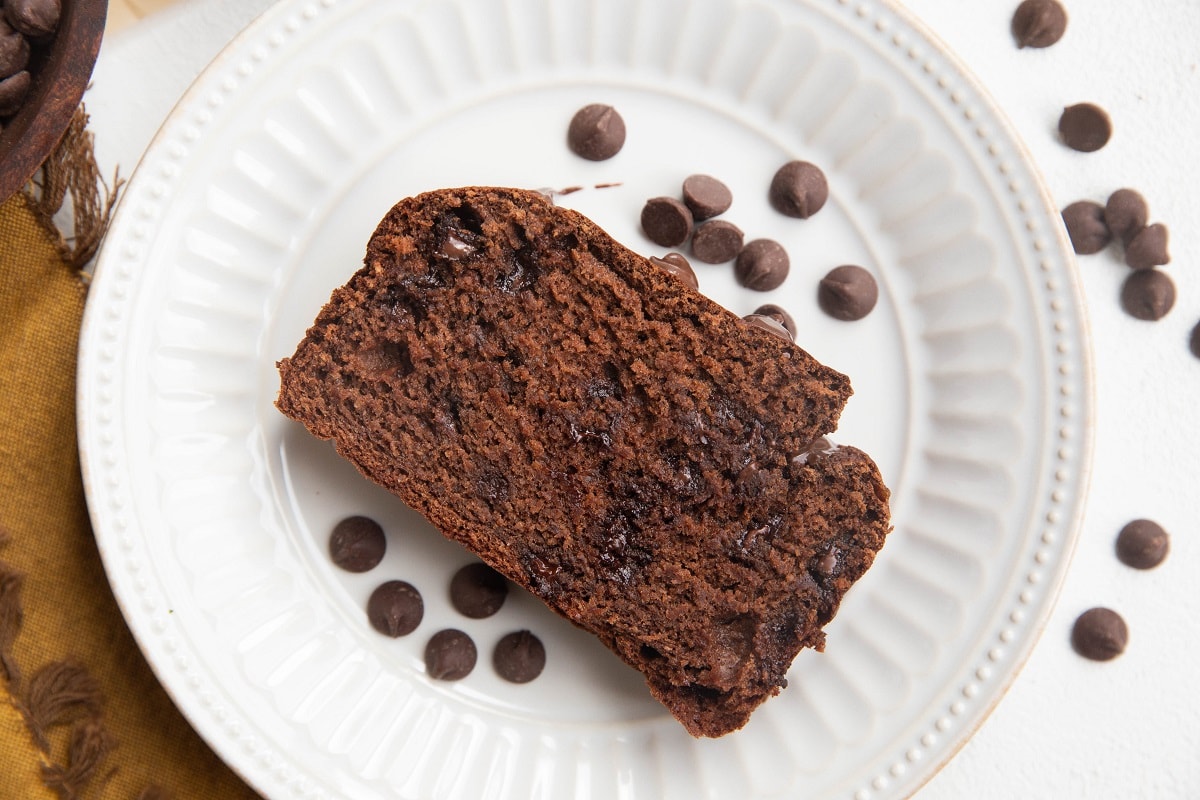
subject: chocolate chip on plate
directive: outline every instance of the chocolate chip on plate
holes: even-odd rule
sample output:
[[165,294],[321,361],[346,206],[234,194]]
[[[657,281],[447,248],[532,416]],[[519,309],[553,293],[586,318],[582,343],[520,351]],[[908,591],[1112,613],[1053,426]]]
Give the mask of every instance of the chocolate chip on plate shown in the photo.
[[526,629],[507,634],[499,640],[493,652],[493,666],[497,673],[504,679],[511,682],[521,684],[529,682],[539,676],[543,670],[546,662],[546,654],[544,646],[538,637]]
[[711,176],[703,174],[694,174],[685,179],[682,186],[683,201],[692,212],[695,220],[700,221],[714,217],[728,210],[733,200],[731,190],[721,181]]
[[742,249],[744,240],[744,233],[739,227],[725,220],[714,219],[706,221],[697,226],[692,237],[691,250],[694,257],[701,262],[713,264],[723,263],[734,259]]
[[1128,643],[1128,628],[1122,617],[1116,612],[1108,608],[1098,607],[1086,611],[1078,617],[1073,626],[1071,634],[1071,644],[1079,655],[1092,660],[1101,661],[1111,660],[1124,652]]
[[1116,542],[1116,553],[1119,560],[1128,566],[1143,570],[1155,568],[1164,561],[1169,551],[1169,535],[1158,523],[1145,519],[1137,519],[1126,524],[1119,533]]
[[1024,0],[1017,8],[1012,19],[1011,30],[1019,48],[1029,47],[1038,48],[1048,47],[1058,42],[1064,34],[1067,24],[1067,15],[1063,6],[1055,0]]
[[1073,248],[1077,254],[1088,255],[1097,253],[1104,249],[1112,240],[1112,234],[1106,222],[1105,207],[1091,200],[1081,200],[1069,204],[1062,212],[1062,218]]
[[1110,195],[1105,205],[1103,218],[1111,234],[1127,246],[1136,235],[1147,225],[1149,213],[1147,202],[1139,192],[1128,188],[1123,188],[1115,191]]
[[789,333],[794,338],[797,332],[796,324],[792,317],[786,310],[779,306],[774,304],[765,304],[758,307],[753,313],[759,315],[764,315],[772,318],[784,326]]
[[626,136],[626,128],[623,118],[612,106],[603,104],[588,104],[575,113],[568,127],[567,138],[569,148],[578,155],[588,160],[599,161],[608,159],[616,155],[623,146]]
[[681,201],[675,198],[663,196],[652,198],[646,202],[641,212],[640,218],[642,229],[651,241],[663,247],[676,247],[684,243],[693,232],[693,216],[691,210]]
[[753,313],[743,317],[744,321],[753,326],[759,328],[790,342],[794,342],[794,335],[779,321],[774,317],[763,314]]
[[486,618],[496,613],[505,602],[508,592],[507,580],[498,572],[486,564],[475,562],[464,566],[455,573],[450,582],[450,599],[454,608],[467,617],[474,619]]
[[370,596],[367,605],[368,620],[374,629],[386,635],[394,638],[407,635],[417,628],[423,617],[424,608],[421,593],[412,585],[402,580],[389,580],[376,588]]
[[693,269],[685,256],[677,252],[670,252],[660,257],[650,257],[650,261],[679,280],[697,291],[699,287],[698,279]]
[[768,291],[779,287],[787,278],[790,267],[790,260],[784,247],[774,240],[768,239],[756,239],[746,244],[738,254],[735,264],[735,277],[742,286],[759,291]]
[[1121,292],[1121,304],[1125,311],[1135,318],[1147,321],[1155,321],[1164,317],[1172,308],[1176,299],[1176,290],[1173,282],[1167,274],[1157,269],[1139,269],[1130,273],[1123,284]]
[[473,669],[477,660],[477,650],[474,642],[468,634],[458,629],[444,629],[439,631],[428,641],[424,653],[427,675],[436,680],[454,681],[466,677]]
[[339,567],[353,573],[361,573],[371,570],[381,562],[386,551],[387,541],[382,527],[374,519],[357,515],[343,519],[335,525],[329,540],[329,551],[332,561]]
[[856,321],[868,315],[875,307],[878,297],[878,289],[876,281],[869,271],[857,265],[842,265],[830,271],[820,282],[818,288],[818,304],[829,316],[845,321]]
[[1127,265],[1136,270],[1146,270],[1158,266],[1166,265],[1170,262],[1169,245],[1169,232],[1167,226],[1161,223],[1155,223],[1145,227],[1135,235],[1131,239],[1126,246],[1125,257]]
[[13,28],[29,37],[37,39],[49,36],[56,31],[61,15],[61,0],[4,0],[3,7],[4,15]]
[[768,190],[768,198],[773,208],[787,216],[804,219],[810,217],[822,208],[828,197],[828,186],[826,178],[822,170],[812,163],[794,159],[780,167],[773,177]]
[[1075,150],[1082,152],[1093,152],[1100,149],[1110,140],[1113,130],[1111,118],[1104,109],[1094,103],[1081,103],[1064,108],[1059,120],[1058,129],[1063,143]]

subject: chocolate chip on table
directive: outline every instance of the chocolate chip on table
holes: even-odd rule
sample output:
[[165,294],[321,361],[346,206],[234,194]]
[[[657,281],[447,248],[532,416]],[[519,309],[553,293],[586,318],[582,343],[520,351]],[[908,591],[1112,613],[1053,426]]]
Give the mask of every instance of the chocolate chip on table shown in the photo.
[[569,148],[576,154],[588,160],[599,161],[608,159],[616,155],[622,149],[626,136],[626,129],[624,121],[620,114],[611,106],[603,104],[590,104],[577,111],[569,124],[567,138]]
[[1082,152],[1093,152],[1102,148],[1110,139],[1113,131],[1111,119],[1104,109],[1092,103],[1081,103],[1064,108],[1059,120],[1058,129],[1063,143],[1075,150]]
[[507,580],[498,572],[489,566],[480,562],[475,562],[464,566],[455,573],[450,582],[450,599],[454,608],[467,617],[474,619],[486,618],[496,613],[505,602],[508,592]]
[[1057,43],[1064,35],[1067,24],[1067,15],[1063,6],[1055,0],[1024,0],[1017,8],[1012,19],[1012,33],[1019,47],[1045,48]]
[[377,631],[393,638],[407,635],[417,628],[423,618],[424,608],[422,596],[414,586],[402,580],[389,580],[376,588],[370,596],[367,605],[367,616],[372,627]]
[[0,80],[0,117],[7,117],[16,113],[21,107],[30,89],[32,81],[30,73],[25,70],[21,70],[6,78]]
[[693,232],[693,216],[691,210],[681,201],[675,198],[663,196],[652,198],[646,202],[642,210],[640,219],[643,230],[651,241],[663,247],[676,247],[684,243]]
[[1137,519],[1126,524],[1119,533],[1116,542],[1116,553],[1119,560],[1126,565],[1138,569],[1151,569],[1161,564],[1165,559],[1169,550],[1169,535],[1158,523],[1145,519]]
[[1157,269],[1139,269],[1130,273],[1123,284],[1121,292],[1121,304],[1126,312],[1137,319],[1148,321],[1155,321],[1164,317],[1172,309],[1176,299],[1176,290],[1173,282],[1167,274]]
[[794,336],[777,318],[763,314],[753,313],[743,317],[744,321],[753,326],[759,328],[790,342],[794,342]]
[[745,235],[739,227],[727,221],[718,219],[706,221],[696,227],[692,237],[691,249],[693,257],[704,263],[717,264],[733,260],[742,250]]
[[1062,218],[1073,248],[1077,254],[1088,255],[1097,253],[1104,249],[1112,240],[1112,234],[1106,222],[1105,208],[1098,203],[1088,200],[1082,200],[1069,204],[1062,212]]
[[878,298],[878,289],[876,281],[869,271],[857,265],[842,265],[830,271],[820,282],[818,288],[818,303],[822,310],[830,316],[843,321],[855,321],[863,318],[873,310]]
[[350,572],[357,573],[367,572],[375,567],[381,562],[386,551],[387,541],[382,527],[374,519],[357,515],[343,519],[336,524],[329,539],[329,550],[330,556],[335,565]]
[[530,682],[539,676],[545,667],[546,655],[544,646],[538,637],[526,629],[507,634],[499,640],[493,651],[493,666],[500,677],[513,683],[521,684]]
[[790,260],[784,247],[774,240],[768,239],[756,239],[746,244],[738,254],[735,264],[735,277],[742,286],[759,291],[768,291],[779,287],[787,278],[790,267]]
[[804,219],[809,218],[823,207],[828,197],[828,186],[826,178],[822,170],[812,163],[794,159],[780,167],[773,177],[768,190],[768,199],[773,208],[787,216]]
[[1147,202],[1139,192],[1128,188],[1123,188],[1115,191],[1110,195],[1104,208],[1104,221],[1114,237],[1127,246],[1136,235],[1147,225],[1149,213]]
[[764,304],[755,309],[754,314],[768,316],[780,323],[789,333],[794,338],[797,332],[797,328],[794,320],[790,314],[780,306],[773,304]]
[[732,192],[723,182],[711,176],[702,174],[694,174],[685,179],[682,186],[683,201],[691,211],[695,220],[700,221],[715,217],[729,209],[732,204]]
[[453,681],[465,678],[473,669],[477,660],[477,651],[475,643],[467,633],[456,629],[445,629],[438,632],[428,641],[424,653],[427,675],[436,680]]
[[3,5],[4,16],[14,29],[34,39],[44,38],[54,33],[58,26],[61,13],[61,0],[4,0]]
[[1128,643],[1128,628],[1122,617],[1116,612],[1108,608],[1098,607],[1086,611],[1078,617],[1073,626],[1071,634],[1071,644],[1079,655],[1092,660],[1101,661],[1111,660],[1124,652]]
[[1169,249],[1169,232],[1167,226],[1161,223],[1155,223],[1145,227],[1133,237],[1126,246],[1125,253],[1126,264],[1136,270],[1145,270],[1168,264],[1170,260]]
[[1189,343],[1189,348],[1191,352],[1195,357],[1200,358],[1200,322],[1198,322],[1191,332]]
[[690,263],[680,252],[670,252],[660,257],[650,257],[650,261],[696,291],[699,289],[698,279]]
[[19,32],[14,29],[0,16],[0,80],[27,68],[30,59],[31,49],[28,40]]

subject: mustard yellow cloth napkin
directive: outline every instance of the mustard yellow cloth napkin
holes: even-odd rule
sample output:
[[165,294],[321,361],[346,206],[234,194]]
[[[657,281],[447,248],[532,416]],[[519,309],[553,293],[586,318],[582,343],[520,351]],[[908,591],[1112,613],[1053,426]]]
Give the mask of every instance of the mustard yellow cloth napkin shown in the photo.
[[[177,711],[142,657],[111,593],[89,525],[76,442],[75,409],[76,349],[87,284],[85,275],[69,262],[80,253],[51,226],[39,201],[21,193],[0,205],[0,796],[3,800],[244,798],[257,797],[211,751]],[[93,176],[94,172],[58,172],[59,183],[69,188]]]

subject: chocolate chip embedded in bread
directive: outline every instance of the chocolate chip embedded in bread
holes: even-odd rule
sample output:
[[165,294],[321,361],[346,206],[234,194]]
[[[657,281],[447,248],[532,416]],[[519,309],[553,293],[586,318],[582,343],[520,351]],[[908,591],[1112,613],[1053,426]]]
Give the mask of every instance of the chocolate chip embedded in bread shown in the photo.
[[1079,616],[1073,626],[1071,634],[1071,643],[1076,652],[1088,659],[1099,661],[1111,660],[1124,652],[1127,646],[1129,637],[1127,625],[1122,617],[1116,612],[1108,608],[1099,607],[1090,609]]
[[368,598],[367,613],[370,624],[377,631],[394,638],[409,634],[418,627],[423,618],[424,608],[423,599],[420,593],[412,584],[399,580],[390,580],[377,587]]
[[856,321],[866,316],[873,310],[878,298],[878,289],[876,281],[869,271],[857,265],[842,265],[830,271],[820,282],[818,289],[818,304],[829,316],[845,321]]
[[329,540],[329,551],[332,561],[339,567],[350,572],[357,573],[367,572],[377,566],[385,555],[387,543],[383,528],[374,520],[364,516],[356,515],[344,519],[335,525]]
[[1116,551],[1118,559],[1128,566],[1138,569],[1151,569],[1160,565],[1165,559],[1169,550],[1169,536],[1159,523],[1145,519],[1137,519],[1126,524],[1119,533],[1116,542]]
[[460,568],[451,579],[450,588],[450,599],[454,608],[468,618],[481,619],[495,614],[502,606],[507,598],[508,586],[506,579],[498,572],[486,564],[475,562]]
[[700,221],[717,216],[730,208],[733,200],[731,190],[721,181],[711,176],[702,174],[694,174],[685,179],[682,186],[683,201],[691,211],[695,220]]
[[1105,146],[1111,138],[1113,130],[1111,118],[1104,109],[1094,103],[1081,103],[1064,108],[1059,120],[1058,127],[1061,139],[1070,148],[1080,152],[1093,152]]
[[739,253],[735,265],[735,277],[742,286],[759,291],[768,291],[779,287],[787,278],[790,268],[790,260],[785,248],[776,241],[769,239],[756,239],[746,244]]
[[826,178],[822,170],[810,162],[795,160],[785,164],[777,170],[771,181],[768,192],[768,198],[772,206],[782,214],[792,217],[804,219],[809,218],[823,207],[828,197],[828,186]]
[[1169,232],[1167,226],[1161,223],[1155,223],[1145,227],[1135,235],[1126,247],[1125,257],[1127,265],[1136,270],[1147,270],[1157,266],[1162,266],[1170,263],[1169,244]]
[[649,260],[691,288],[697,290],[699,289],[698,279],[688,260],[681,253],[671,252],[659,257],[651,257]]
[[779,306],[774,304],[764,304],[755,309],[754,314],[768,316],[780,323],[789,333],[794,338],[797,332],[796,324],[793,318],[786,310]]
[[1123,285],[1121,292],[1121,304],[1125,311],[1135,318],[1147,321],[1155,321],[1164,317],[1172,309],[1176,299],[1176,290],[1173,282],[1167,274],[1157,269],[1143,269],[1130,272]]
[[1055,0],[1025,0],[1017,8],[1012,19],[1011,30],[1019,48],[1031,47],[1036,48],[1045,48],[1057,43],[1064,35],[1067,24],[1067,14],[1063,6]]
[[493,665],[498,675],[509,682],[521,684],[530,682],[540,675],[546,665],[546,653],[544,645],[539,638],[526,629],[507,634],[499,640],[493,652]]
[[649,199],[644,205],[640,218],[642,229],[651,241],[663,247],[675,247],[684,243],[693,232],[693,216],[691,210],[682,202],[676,198],[663,196]]
[[616,155],[622,149],[626,136],[626,128],[623,118],[612,106],[603,104],[590,104],[577,111],[569,124],[567,138],[569,148],[578,155],[586,159],[596,161],[606,160]]
[[748,324],[766,331],[790,342],[794,341],[794,336],[785,326],[774,317],[767,315],[754,313],[747,315],[743,318]]
[[1128,188],[1117,189],[1110,195],[1104,208],[1103,219],[1112,235],[1127,246],[1136,235],[1147,225],[1149,213],[1147,202],[1139,192]]
[[692,238],[691,249],[693,257],[702,262],[713,264],[723,263],[733,260],[742,249],[745,235],[739,227],[726,220],[707,220],[695,228]]
[[1104,249],[1112,240],[1112,234],[1105,220],[1105,208],[1098,203],[1088,200],[1082,200],[1069,204],[1062,212],[1062,218],[1073,248],[1077,254],[1088,255],[1097,253]]
[[427,674],[435,680],[454,681],[466,677],[473,669],[477,660],[477,651],[475,643],[467,633],[456,629],[445,629],[434,634],[426,645],[424,656]]

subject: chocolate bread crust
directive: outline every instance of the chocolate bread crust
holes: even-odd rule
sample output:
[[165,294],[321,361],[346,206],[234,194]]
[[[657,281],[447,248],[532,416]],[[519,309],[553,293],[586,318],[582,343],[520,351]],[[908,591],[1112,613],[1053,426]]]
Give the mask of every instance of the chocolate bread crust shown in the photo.
[[364,267],[333,295],[291,358],[281,360],[278,407],[428,519],[441,531],[600,640],[645,676],[652,693],[696,736],[719,736],[744,725],[752,710],[786,683],[785,673],[801,647],[823,647],[822,626],[832,618],[845,591],[870,565],[888,530],[887,491],[873,462],[855,448],[815,449],[812,443],[833,429],[850,391],[848,379],[777,336],[756,329],[617,243],[585,217],[521,190],[476,187],[432,192],[402,201],[384,217],[369,243]]

